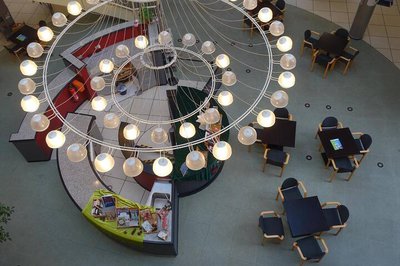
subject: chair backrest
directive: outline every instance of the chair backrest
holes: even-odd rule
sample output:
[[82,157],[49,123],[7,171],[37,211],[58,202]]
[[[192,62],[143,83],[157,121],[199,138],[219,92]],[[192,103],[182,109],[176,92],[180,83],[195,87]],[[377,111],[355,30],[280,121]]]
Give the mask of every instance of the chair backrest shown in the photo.
[[311,37],[311,30],[306,30],[304,33],[304,39],[307,40]]
[[285,189],[293,187],[297,187],[298,186],[298,182],[297,179],[293,178],[288,178],[284,180],[282,184],[281,189]]
[[361,141],[363,146],[365,150],[369,149],[369,147],[370,147],[372,143],[372,139],[370,135],[366,134],[362,134],[364,135],[361,135],[360,140]]
[[337,118],[333,117],[327,117],[322,121],[321,126],[323,128],[336,128],[338,126],[338,122]]
[[38,23],[39,27],[47,26],[47,25],[46,21],[42,20],[41,19]]
[[340,38],[348,39],[349,35],[349,33],[346,29],[342,28],[340,28],[336,30],[334,34],[337,36],[342,37]]
[[337,207],[338,211],[342,224],[346,223],[349,217],[349,212],[348,208],[344,205],[340,205]]
[[289,111],[285,108],[275,108],[274,113],[277,118],[280,118],[289,119]]
[[285,9],[285,6],[286,4],[284,0],[278,0],[275,5],[277,8],[281,10],[281,11]]

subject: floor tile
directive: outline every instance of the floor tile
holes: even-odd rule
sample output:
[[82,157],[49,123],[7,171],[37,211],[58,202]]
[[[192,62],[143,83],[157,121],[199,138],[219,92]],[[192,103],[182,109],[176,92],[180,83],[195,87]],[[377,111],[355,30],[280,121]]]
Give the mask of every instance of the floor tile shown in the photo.
[[347,12],[347,7],[346,3],[336,2],[330,2],[330,10],[333,12]]
[[390,47],[393,49],[400,49],[400,38],[389,38]]
[[398,63],[400,63],[400,50],[398,50],[392,49],[391,51],[393,59],[393,62]]
[[388,38],[384,37],[380,37],[370,36],[371,45],[374,47],[379,48],[390,48]]
[[392,57],[391,50],[389,49],[378,48],[377,50],[387,58],[392,61],[393,58]]
[[382,15],[380,14],[375,14],[371,17],[369,25],[385,25],[385,23]]
[[314,1],[314,10],[317,11],[331,11],[329,2],[323,1]]
[[400,37],[400,27],[390,26],[386,26],[387,33],[388,37]]
[[331,12],[332,21],[336,23],[337,22],[342,22],[349,23],[348,14],[344,12]]
[[370,36],[385,37],[387,37],[386,27],[385,26],[375,25],[369,25],[368,27],[368,31]]
[[328,11],[314,11],[314,14],[318,15],[328,20],[331,20],[331,13]]
[[297,2],[297,6],[303,9],[312,11],[313,7],[313,1],[311,0],[302,0]]
[[385,24],[385,25],[390,26],[400,26],[400,16],[385,15],[383,16]]

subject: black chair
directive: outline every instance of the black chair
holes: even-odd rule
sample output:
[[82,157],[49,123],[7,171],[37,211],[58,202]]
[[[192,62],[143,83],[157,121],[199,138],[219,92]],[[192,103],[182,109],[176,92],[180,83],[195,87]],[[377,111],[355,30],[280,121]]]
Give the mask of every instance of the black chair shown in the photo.
[[348,30],[347,30],[343,28],[341,28],[337,29],[334,33],[334,35],[338,36],[344,39],[349,40],[349,34]]
[[[284,180],[282,184],[278,189],[278,194],[277,192],[276,201],[280,197],[283,203],[286,200],[293,200],[300,199],[304,197],[307,197],[307,193],[306,189],[304,185],[301,181],[299,181],[294,178],[289,178],[285,180]],[[303,196],[299,189],[299,185],[303,191]]]
[[350,157],[347,157],[332,159],[327,158],[325,154],[323,152],[322,156],[323,158],[326,163],[326,167],[332,166],[333,167],[333,171],[331,175],[329,177],[329,182],[332,182],[335,178],[337,173],[350,173],[346,180],[349,181],[352,177],[355,171],[359,166],[359,164],[357,160],[354,156]]
[[293,119],[293,117],[289,112],[287,109],[288,108],[275,108],[273,112],[274,112],[276,118],[280,119],[284,119],[291,120]]
[[10,46],[6,46],[8,45],[3,46],[9,53],[15,55],[20,62],[21,60],[20,56],[22,55],[22,56],[26,53],[26,49],[25,48],[18,45],[13,44]]
[[47,22],[43,20],[41,20],[38,22],[38,26],[41,27],[47,26]]
[[286,8],[285,9],[286,5],[286,4],[284,0],[277,0],[276,4],[275,2],[275,7],[281,11],[283,13],[285,12]]
[[262,245],[264,244],[264,240],[269,240],[273,239],[282,241],[284,238],[284,230],[281,217],[280,217],[278,213],[274,211],[264,211],[260,213],[259,222],[259,226],[263,232]]
[[325,67],[323,78],[326,78],[328,72],[332,71],[338,59],[330,56],[321,52],[317,50],[313,55],[311,69],[311,71],[313,71],[315,63],[316,63]]
[[[321,237],[317,236],[310,236],[300,239],[293,243],[292,250],[296,249],[298,252],[300,256],[301,260],[300,266],[304,264],[304,262],[308,261],[319,262],[328,252],[328,248],[325,241]],[[318,242],[321,242],[322,245],[324,250],[322,250],[322,249]]]
[[369,152],[369,147],[371,146],[372,142],[372,138],[370,135],[362,133],[363,132],[353,132],[355,133],[351,133],[355,136],[359,136],[359,138],[355,139],[357,145],[360,151],[360,153],[362,156],[358,163],[360,163]]
[[343,73],[345,75],[350,67],[353,61],[359,53],[359,50],[355,48],[350,46],[342,52],[342,53],[338,59],[338,61],[341,61],[345,63],[346,65],[344,70]]
[[264,158],[265,160],[263,166],[263,172],[265,171],[265,167],[268,163],[269,164],[276,166],[281,167],[281,171],[279,176],[282,177],[283,172],[290,159],[290,155],[287,153],[279,149],[275,149],[267,148],[264,153]]
[[316,48],[315,47],[320,35],[321,34],[315,31],[307,30],[304,33],[304,38],[301,49],[301,55],[303,55],[304,47],[312,48],[311,49],[311,55],[313,55]]
[[[339,230],[333,235],[338,235],[342,229],[346,227],[347,225],[346,223],[349,217],[349,211],[347,207],[338,202],[326,202],[322,204],[321,203],[322,210],[325,218],[327,222],[330,229],[335,229]],[[323,208],[330,205],[335,207],[333,208]]]
[[315,136],[316,139],[317,137],[319,132],[321,131],[333,129],[343,128],[343,124],[341,122],[340,123],[336,117],[326,117],[318,126],[317,132]]

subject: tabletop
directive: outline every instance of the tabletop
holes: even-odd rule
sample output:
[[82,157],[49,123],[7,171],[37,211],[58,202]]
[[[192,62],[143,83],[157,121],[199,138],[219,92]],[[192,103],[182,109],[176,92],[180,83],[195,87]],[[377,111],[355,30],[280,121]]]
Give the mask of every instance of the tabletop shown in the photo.
[[352,155],[358,154],[360,151],[352,134],[349,128],[341,128],[339,129],[332,129],[320,131],[318,134],[322,145],[325,151],[327,157],[332,159],[336,158],[345,157]]
[[348,43],[348,40],[331,33],[324,32],[317,41],[316,46],[317,49],[321,49],[334,56],[338,56],[342,54],[343,51]]
[[276,145],[281,146],[291,147],[295,147],[296,127],[296,121],[294,121],[283,119],[279,119],[277,118],[273,127],[263,128],[259,137],[264,144]]
[[283,203],[286,213],[288,224],[293,238],[305,236],[320,232],[330,230],[322,210],[320,202],[317,196],[312,196],[314,197],[310,197],[294,200],[290,200]]
[[14,43],[18,46],[26,48],[26,46],[30,43],[38,40],[37,32],[38,31],[33,28],[27,25],[24,25],[10,36],[8,40]]

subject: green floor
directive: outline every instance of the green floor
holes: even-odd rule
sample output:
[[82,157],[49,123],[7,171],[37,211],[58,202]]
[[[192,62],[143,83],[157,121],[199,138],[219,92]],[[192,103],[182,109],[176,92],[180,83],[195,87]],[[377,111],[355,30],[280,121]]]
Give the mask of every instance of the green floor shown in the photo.
[[[338,65],[326,80],[322,79],[322,68],[317,66],[314,72],[309,72],[310,54],[299,57],[299,44],[305,29],[310,28],[320,31],[330,31],[338,27],[307,12],[288,6],[286,22],[287,33],[293,37],[295,44],[293,52],[298,57],[298,65],[294,72],[297,78],[296,86],[290,92],[290,103],[288,107],[298,123],[296,149],[290,149],[291,159],[283,178],[276,177],[280,170],[272,167],[261,173],[262,159],[262,149],[255,149],[250,153],[232,137],[231,143],[234,151],[231,159],[227,161],[223,171],[216,181],[201,193],[180,200],[179,227],[179,255],[175,257],[165,257],[146,254],[130,250],[108,238],[87,222],[72,203],[63,188],[55,162],[37,163],[27,163],[12,144],[8,142],[9,135],[17,130],[24,114],[19,107],[20,96],[15,86],[19,79],[18,62],[4,51],[0,54],[0,98],[2,129],[0,133],[0,201],[13,206],[16,210],[7,228],[14,240],[0,245],[0,265],[194,265],[295,265],[299,260],[298,254],[289,250],[293,241],[285,220],[286,237],[282,244],[267,243],[261,246],[261,233],[257,227],[259,212],[263,210],[282,210],[281,204],[275,201],[276,189],[285,177],[295,177],[303,181],[310,195],[318,195],[321,201],[338,201],[349,207],[350,215],[347,228],[338,236],[325,235],[330,253],[322,260],[323,265],[399,265],[400,221],[399,203],[400,141],[397,135],[399,131],[400,72],[391,62],[364,42],[352,42],[362,52],[346,77],[341,74],[342,65]],[[316,126],[324,117],[330,115],[335,116],[354,131],[369,133],[374,141],[370,152],[350,182],[343,181],[340,176],[332,183],[325,182],[331,171],[326,170],[318,152],[318,141],[314,139]],[[247,76],[249,81],[260,77],[250,72]],[[383,169],[377,166],[378,161],[383,163]],[[306,155],[311,155],[313,160],[306,160]],[[309,103],[310,107],[306,108],[304,103]],[[353,111],[346,111],[351,106]]]

